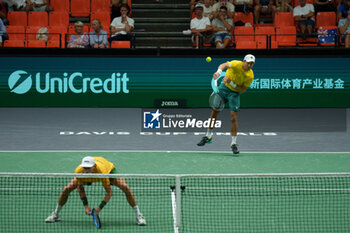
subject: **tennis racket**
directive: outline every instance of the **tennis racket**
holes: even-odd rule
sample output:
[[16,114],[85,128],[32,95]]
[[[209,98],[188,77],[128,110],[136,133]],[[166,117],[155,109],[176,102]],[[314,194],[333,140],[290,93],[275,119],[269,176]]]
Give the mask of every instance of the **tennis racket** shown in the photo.
[[213,91],[209,98],[209,104],[211,108],[215,111],[219,112],[223,110],[225,106],[225,102],[222,97],[218,94],[219,90],[218,87],[221,79],[225,76],[225,72],[222,72],[220,76],[215,80],[214,78],[212,79],[211,84]]
[[94,223],[98,229],[100,229],[102,225],[101,226],[101,222],[98,214],[96,210],[94,209],[92,209],[92,211],[90,215],[91,215]]

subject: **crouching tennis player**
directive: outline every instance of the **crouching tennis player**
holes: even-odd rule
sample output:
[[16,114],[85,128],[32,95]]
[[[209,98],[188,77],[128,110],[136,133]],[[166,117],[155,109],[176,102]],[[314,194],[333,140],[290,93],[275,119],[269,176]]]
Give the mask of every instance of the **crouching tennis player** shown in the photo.
[[[218,88],[219,90],[218,94],[220,95],[225,102],[228,102],[230,111],[231,128],[230,132],[232,137],[231,147],[233,154],[238,154],[239,152],[236,141],[237,141],[238,121],[238,112],[240,109],[240,95],[248,89],[254,78],[254,74],[252,68],[255,63],[255,56],[249,54],[244,57],[243,63],[242,61],[235,60],[221,64],[219,66],[217,71],[213,74],[213,78],[216,79],[220,76],[223,70],[227,69],[226,74],[222,82]],[[199,146],[203,146],[207,143],[211,143],[213,134],[212,132],[213,128],[209,128],[216,124],[210,124],[206,134],[197,145]],[[216,120],[219,112],[214,110],[212,110],[210,118]]]
[[[141,213],[137,204],[134,196],[131,190],[123,178],[73,178],[67,186],[61,192],[57,206],[55,210],[51,215],[46,218],[45,222],[49,223],[56,222],[60,221],[59,213],[67,201],[70,194],[73,190],[77,189],[83,204],[85,208],[85,213],[88,214],[91,212],[91,208],[89,207],[87,198],[84,189],[84,185],[92,184],[90,182],[101,182],[106,192],[104,199],[96,210],[99,213],[102,209],[108,202],[111,198],[112,194],[111,184],[118,187],[125,193],[127,200],[130,205],[134,210],[136,214],[136,220],[137,224],[142,226],[146,225],[146,221]],[[75,169],[75,173],[95,173],[110,174],[117,173],[114,164],[101,157],[93,157],[87,156],[82,159],[82,163]]]

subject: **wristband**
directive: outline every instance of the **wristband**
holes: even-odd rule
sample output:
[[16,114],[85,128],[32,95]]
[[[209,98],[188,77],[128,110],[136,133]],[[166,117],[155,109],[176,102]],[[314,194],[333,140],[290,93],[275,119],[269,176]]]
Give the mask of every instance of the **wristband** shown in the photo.
[[82,201],[84,206],[88,205],[88,202],[86,197],[81,198]]
[[222,70],[219,68],[216,72],[220,74],[222,73]]
[[101,211],[102,209],[107,203],[103,200],[100,204],[99,207]]
[[238,86],[232,81],[231,80],[230,85],[234,88],[236,88]]

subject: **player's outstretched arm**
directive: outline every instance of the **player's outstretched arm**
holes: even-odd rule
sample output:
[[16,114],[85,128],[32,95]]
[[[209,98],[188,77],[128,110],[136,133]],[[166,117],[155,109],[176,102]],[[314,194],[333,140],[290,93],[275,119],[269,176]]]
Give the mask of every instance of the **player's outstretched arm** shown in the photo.
[[213,77],[215,80],[219,77],[223,70],[227,69],[229,67],[229,63],[225,62],[227,63],[223,63],[219,65],[218,69],[213,75]]
[[78,185],[77,190],[82,201],[85,209],[85,214],[89,215],[91,212],[91,208],[89,207],[86,195],[84,188],[84,186],[82,185]]
[[96,208],[97,213],[99,213],[106,204],[107,204],[111,197],[113,193],[113,192],[110,185],[109,185],[105,187],[104,186],[106,193],[106,194],[103,200],[99,206],[100,207]]

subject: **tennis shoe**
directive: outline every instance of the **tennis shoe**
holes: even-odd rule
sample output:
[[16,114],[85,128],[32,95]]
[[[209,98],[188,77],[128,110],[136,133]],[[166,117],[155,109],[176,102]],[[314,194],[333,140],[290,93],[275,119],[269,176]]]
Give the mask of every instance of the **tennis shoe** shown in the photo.
[[199,146],[203,146],[207,143],[211,143],[212,142],[212,138],[213,137],[209,138],[206,136],[204,136],[199,143],[196,144]]
[[239,152],[238,148],[236,144],[232,144],[231,147],[233,154],[236,154],[234,155],[239,154]]
[[141,226],[145,226],[146,225],[146,221],[143,215],[141,214],[137,216],[137,221],[136,219],[137,225]]
[[58,215],[59,214],[57,214],[54,212],[49,216],[45,219],[46,224],[47,223],[52,223],[61,221],[61,220]]

